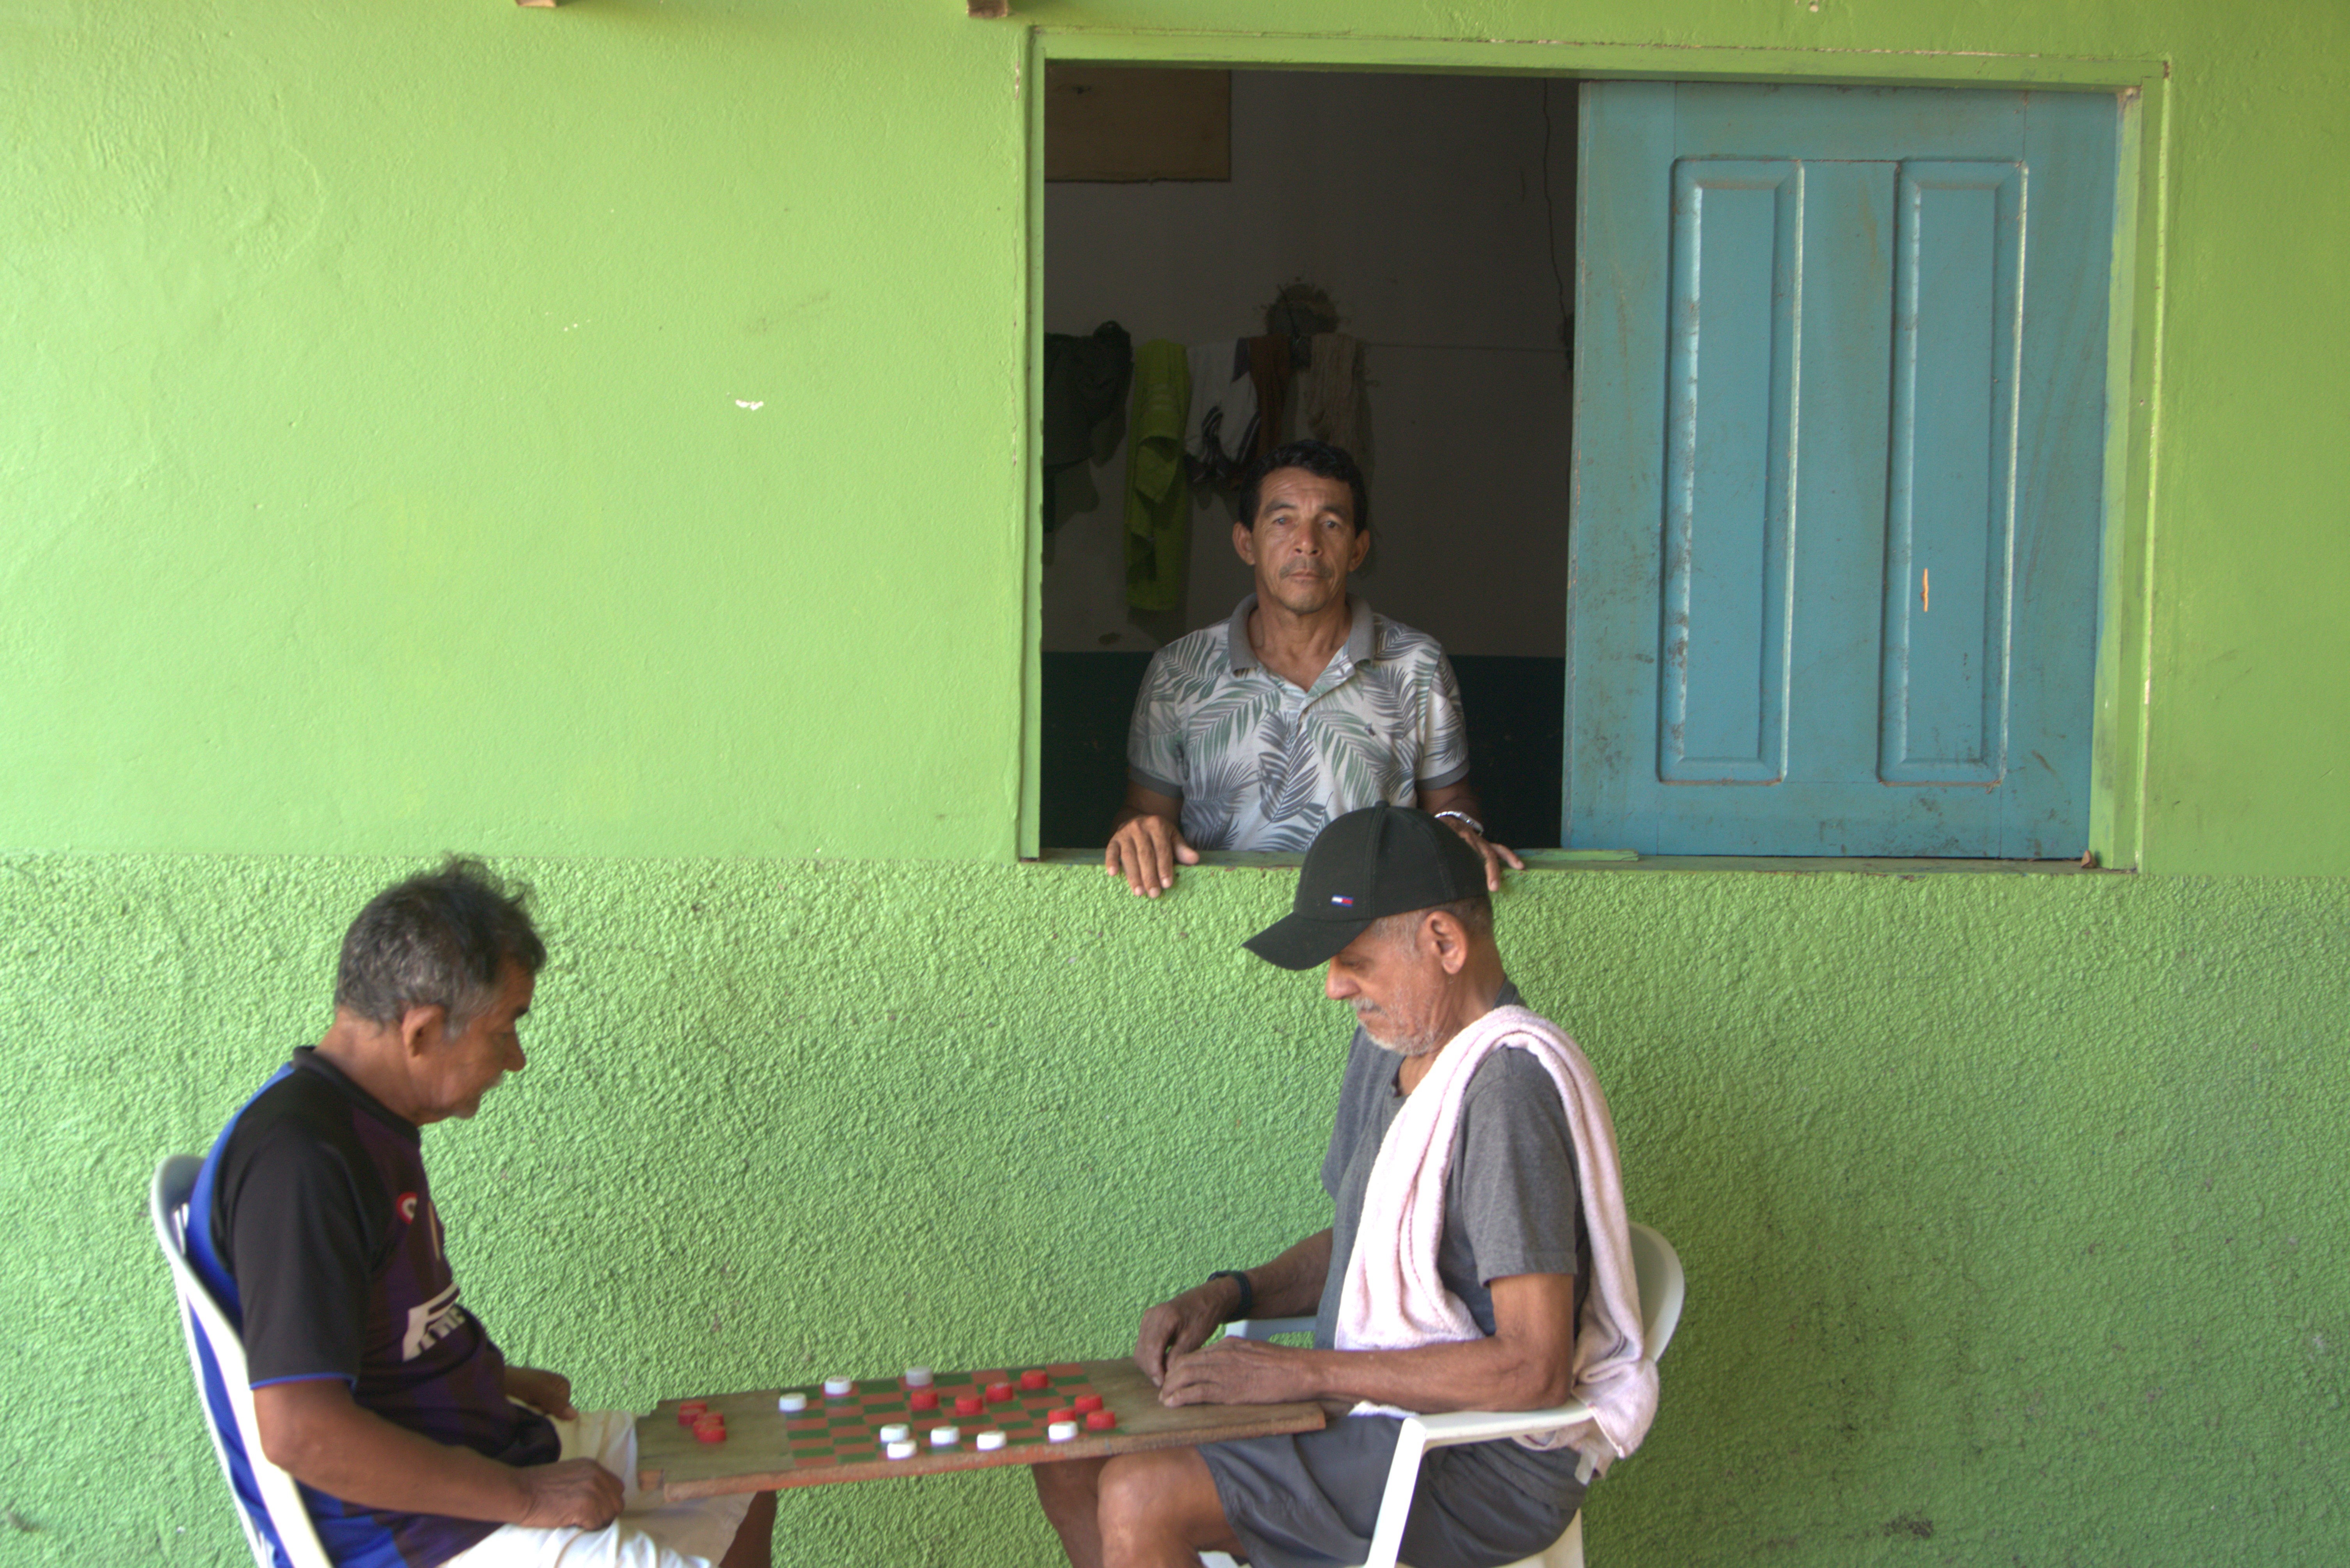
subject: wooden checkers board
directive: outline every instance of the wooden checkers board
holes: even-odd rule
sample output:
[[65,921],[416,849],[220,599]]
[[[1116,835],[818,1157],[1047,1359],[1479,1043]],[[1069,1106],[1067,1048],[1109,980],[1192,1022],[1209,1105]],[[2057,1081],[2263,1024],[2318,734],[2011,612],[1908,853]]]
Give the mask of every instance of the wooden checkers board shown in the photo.
[[[820,1386],[751,1391],[706,1398],[707,1408],[725,1417],[726,1440],[705,1445],[677,1419],[681,1401],[668,1399],[638,1422],[639,1487],[669,1500],[1050,1461],[1321,1428],[1326,1416],[1318,1404],[1159,1406],[1156,1390],[1130,1359],[1054,1364],[1042,1368],[935,1374],[939,1409],[913,1409],[912,1392],[898,1378],[858,1381],[847,1397],[827,1399]],[[1107,1430],[1079,1429],[1069,1441],[1048,1441],[1046,1417],[1097,1394],[1118,1420]],[[980,1394],[993,1382],[1014,1385],[1010,1400],[983,1403],[980,1416],[957,1416],[954,1399]],[[880,1428],[906,1424],[916,1452],[902,1460],[886,1458]],[[779,1412],[777,1399],[785,1391],[805,1394],[807,1408],[795,1414]],[[942,1425],[956,1427],[961,1438],[952,1447],[933,1447],[931,1433]],[[1022,1370],[1043,1370],[1048,1386],[1034,1391],[1017,1386]],[[1003,1431],[1004,1446],[986,1451],[975,1446],[979,1432]]]

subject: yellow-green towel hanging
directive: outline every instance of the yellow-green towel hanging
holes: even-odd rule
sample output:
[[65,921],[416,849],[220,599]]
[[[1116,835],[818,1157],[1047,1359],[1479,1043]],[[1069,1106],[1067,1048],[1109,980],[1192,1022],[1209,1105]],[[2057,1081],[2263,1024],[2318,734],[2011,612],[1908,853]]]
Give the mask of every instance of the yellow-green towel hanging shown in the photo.
[[1191,394],[1187,352],[1183,347],[1164,339],[1146,343],[1136,354],[1128,438],[1128,456],[1125,513],[1125,549],[1128,605],[1148,611],[1171,611],[1181,605],[1187,562],[1189,497],[1182,447]]

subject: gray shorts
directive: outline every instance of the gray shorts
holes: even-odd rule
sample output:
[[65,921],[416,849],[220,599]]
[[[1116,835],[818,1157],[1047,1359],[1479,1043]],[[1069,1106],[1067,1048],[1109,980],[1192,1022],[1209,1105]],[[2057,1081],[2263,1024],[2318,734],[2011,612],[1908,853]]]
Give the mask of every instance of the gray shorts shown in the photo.
[[[1319,1431],[1202,1445],[1197,1451],[1211,1471],[1227,1521],[1243,1545],[1252,1568],[1333,1568],[1361,1563],[1367,1555],[1400,1427],[1397,1418],[1346,1416]],[[1547,1548],[1562,1533],[1581,1504],[1586,1487],[1574,1479],[1579,1457],[1571,1450],[1537,1454],[1505,1440],[1435,1449],[1424,1454],[1400,1556],[1414,1568],[1499,1568]]]

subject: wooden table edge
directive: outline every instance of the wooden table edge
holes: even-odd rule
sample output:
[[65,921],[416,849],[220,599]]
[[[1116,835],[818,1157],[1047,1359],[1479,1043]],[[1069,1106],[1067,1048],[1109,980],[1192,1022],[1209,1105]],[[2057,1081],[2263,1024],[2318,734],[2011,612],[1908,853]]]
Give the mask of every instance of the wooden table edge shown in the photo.
[[1190,1407],[1243,1409],[1260,1413],[1262,1419],[1240,1423],[1206,1438],[1192,1433],[1084,1432],[1067,1442],[983,1451],[966,1448],[951,1450],[928,1449],[902,1461],[879,1459],[811,1469],[755,1472],[666,1484],[663,1469],[639,1466],[639,1491],[662,1502],[850,1481],[962,1472],[978,1469],[1111,1457],[1123,1453],[1319,1430],[1327,1424],[1326,1415],[1319,1403],[1288,1403],[1264,1406]]

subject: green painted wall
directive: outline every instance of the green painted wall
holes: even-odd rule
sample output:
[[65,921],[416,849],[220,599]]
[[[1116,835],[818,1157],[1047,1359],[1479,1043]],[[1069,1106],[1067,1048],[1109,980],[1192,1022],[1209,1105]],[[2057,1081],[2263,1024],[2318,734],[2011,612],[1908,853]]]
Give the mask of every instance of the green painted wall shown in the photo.
[[[539,883],[558,945],[526,1075],[479,1121],[430,1137],[471,1293],[516,1352],[569,1367],[604,1401],[838,1368],[1118,1348],[1146,1300],[1321,1221],[1312,1179],[1341,1026],[1311,986],[1251,965],[1231,944],[1284,902],[1284,874],[1220,870],[1144,909],[1082,868],[1011,866],[1020,786],[1026,25],[1112,39],[1265,26],[1248,0],[1028,0],[1015,23],[968,22],[955,0],[577,0],[547,13],[486,0],[373,0],[363,5],[4,0],[0,28],[0,1061],[14,1085],[0,1159],[0,1563],[239,1560],[170,1331],[139,1196],[157,1154],[198,1145],[285,1048],[317,1034],[340,927],[375,885],[452,846],[506,857]],[[1624,1563],[2321,1563],[2344,1560],[2345,1109],[2350,635],[2326,586],[2350,568],[2344,290],[2350,189],[2324,172],[2350,137],[2350,10],[2332,4],[2094,0],[2013,8],[1919,0],[1283,0],[1282,26],[1362,40],[1578,39],[1709,70],[1799,57],[1865,75],[2078,56],[2172,63],[2149,153],[2162,161],[2149,560],[2126,607],[2144,629],[2143,877],[1573,872],[1526,878],[1503,914],[1517,974],[1591,1048],[1617,1106],[1635,1207],[1681,1243],[1693,1292],[1657,1437],[1593,1504],[1594,1558]],[[785,1563],[1046,1562],[1016,1478],[966,1478],[791,1499]]]
[[[1596,871],[1541,876],[1506,897],[1500,916],[1513,974],[1584,1043],[1611,1092],[1633,1209],[1675,1238],[1692,1282],[1654,1437],[1591,1503],[1593,1560],[1618,1563],[2323,1564],[2350,1558],[2341,1478],[2350,1323],[2341,975],[2350,963],[2350,883],[2095,876],[1777,877]],[[1284,875],[1229,870],[1145,909],[1085,868],[823,863],[526,861],[555,948],[525,1041],[533,1064],[473,1121],[426,1135],[467,1296],[515,1353],[571,1371],[588,1398],[643,1407],[657,1397],[901,1366],[1123,1352],[1140,1307],[1215,1268],[1259,1259],[1327,1219],[1315,1176],[1347,1023],[1315,984],[1250,960],[1234,943],[1286,904]],[[0,862],[0,927],[11,934],[0,1021],[16,1081],[0,1190],[11,1333],[0,1340],[0,1501],[37,1529],[0,1532],[0,1563],[235,1563],[240,1548],[201,1435],[139,1198],[156,1156],[197,1146],[287,1047],[317,1034],[346,911],[400,867],[388,860],[42,857]],[[784,1503],[779,1563],[813,1568],[1053,1562],[1022,1478],[988,1476],[801,1491]]]
[[[478,0],[301,8],[245,0],[130,7],[84,0],[15,0],[0,12],[0,474],[6,475],[0,637],[0,847],[289,853],[428,852],[452,843],[511,853],[1009,857],[1017,819],[1024,550],[1024,27],[1262,32],[1260,0],[1037,0],[1012,24],[971,23],[951,0],[581,0],[547,14]],[[1885,71],[1884,60],[1983,52],[2171,60],[2152,578],[2129,610],[2151,618],[2150,659],[2120,686],[2147,695],[2147,869],[2234,873],[2350,873],[2350,818],[2326,809],[2350,761],[2350,625],[2324,585],[2350,573],[2346,385],[2332,362],[2350,321],[2334,260],[2350,247],[2350,182],[2323,177],[2323,151],[2350,143],[2350,8],[2306,1],[2085,0],[2018,9],[1920,0],[1284,0],[1279,16],[1300,33],[1666,46],[1691,69],[1737,69],[1773,48]]]

